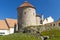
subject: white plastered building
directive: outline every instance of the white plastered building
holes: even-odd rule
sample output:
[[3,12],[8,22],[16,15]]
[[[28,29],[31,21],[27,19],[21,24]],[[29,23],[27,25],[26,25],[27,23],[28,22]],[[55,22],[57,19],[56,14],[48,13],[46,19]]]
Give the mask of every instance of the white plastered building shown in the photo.
[[[12,34],[18,30],[18,26],[16,26],[17,24],[17,20],[15,19],[6,18],[5,20],[0,20],[0,35],[7,35]],[[17,29],[16,30],[16,28],[17,28]]]
[[54,20],[50,15],[49,17],[44,19],[43,24],[43,25],[49,23],[54,22]]

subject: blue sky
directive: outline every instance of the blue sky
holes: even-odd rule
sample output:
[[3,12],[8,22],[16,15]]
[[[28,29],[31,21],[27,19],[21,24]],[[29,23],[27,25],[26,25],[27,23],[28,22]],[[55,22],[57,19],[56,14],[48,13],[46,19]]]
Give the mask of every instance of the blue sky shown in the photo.
[[[36,11],[40,16],[41,14],[42,13],[43,13],[45,17],[51,16],[56,20],[58,20],[60,17],[60,0],[26,0],[33,5],[36,9]],[[17,11],[17,7],[21,5],[25,0],[0,0],[0,19],[11,18],[12,18],[16,19],[17,17],[17,13],[18,15]]]

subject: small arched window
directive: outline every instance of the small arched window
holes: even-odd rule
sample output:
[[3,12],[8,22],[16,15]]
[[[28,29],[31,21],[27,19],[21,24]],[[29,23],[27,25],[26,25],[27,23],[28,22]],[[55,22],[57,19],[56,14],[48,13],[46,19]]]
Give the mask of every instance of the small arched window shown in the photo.
[[52,24],[49,25],[52,26]]
[[55,26],[55,24],[52,25]]
[[23,13],[26,14],[26,12]]
[[58,25],[60,26],[60,22]]

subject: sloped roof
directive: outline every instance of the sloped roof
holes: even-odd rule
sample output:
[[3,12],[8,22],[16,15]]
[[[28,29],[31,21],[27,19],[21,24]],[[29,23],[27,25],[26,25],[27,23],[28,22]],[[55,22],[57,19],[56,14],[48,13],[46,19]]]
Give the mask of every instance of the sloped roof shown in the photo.
[[36,17],[42,17],[40,15],[36,14]]
[[26,1],[21,5],[18,7],[32,7],[34,6],[30,4],[30,3]]
[[8,30],[9,29],[5,21],[6,20],[0,20],[0,30]]
[[7,18],[5,19],[10,28],[13,28],[16,23],[17,26],[17,21],[18,20],[14,19]]

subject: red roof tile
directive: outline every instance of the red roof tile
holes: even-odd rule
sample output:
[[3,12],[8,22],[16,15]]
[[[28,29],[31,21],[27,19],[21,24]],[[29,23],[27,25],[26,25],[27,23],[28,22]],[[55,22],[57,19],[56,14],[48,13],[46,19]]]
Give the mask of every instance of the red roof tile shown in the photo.
[[18,7],[33,7],[30,3],[26,2],[25,2],[20,6]]
[[8,30],[9,29],[5,21],[6,20],[0,20],[0,30]]
[[16,23],[17,26],[17,21],[18,20],[14,19],[7,18],[5,19],[8,24],[10,28],[13,28]]

